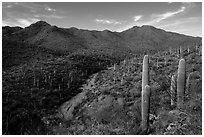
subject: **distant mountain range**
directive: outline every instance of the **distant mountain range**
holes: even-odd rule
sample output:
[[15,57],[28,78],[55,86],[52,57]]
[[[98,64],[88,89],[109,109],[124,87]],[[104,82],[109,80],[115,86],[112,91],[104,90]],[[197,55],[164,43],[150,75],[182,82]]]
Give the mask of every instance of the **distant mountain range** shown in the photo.
[[167,31],[150,26],[145,25],[141,27],[135,26],[125,31],[121,32],[112,32],[108,30],[100,31],[93,30],[93,31],[74,28],[60,28],[56,26],[52,26],[44,21],[39,21],[29,26],[24,28],[18,27],[9,27],[7,26],[2,28],[3,44],[3,64],[5,59],[9,59],[18,57],[13,55],[20,53],[23,60],[22,53],[29,55],[32,51],[32,56],[36,52],[37,55],[40,52],[45,53],[50,55],[55,54],[68,54],[75,53],[83,51],[95,51],[99,54],[105,53],[109,55],[109,56],[120,55],[124,56],[129,54],[133,54],[145,52],[153,52],[166,49],[170,47],[189,46],[194,46],[196,42],[197,44],[201,44],[201,37],[194,37],[171,32],[167,32]]

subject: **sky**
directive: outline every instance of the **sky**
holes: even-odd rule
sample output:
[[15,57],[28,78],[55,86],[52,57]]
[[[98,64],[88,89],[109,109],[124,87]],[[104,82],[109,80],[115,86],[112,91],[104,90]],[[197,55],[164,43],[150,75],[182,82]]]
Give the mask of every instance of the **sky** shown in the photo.
[[2,2],[2,26],[17,26],[26,27],[33,23],[41,20],[45,21],[50,24],[65,28],[75,27],[80,29],[97,30],[103,30],[107,29],[111,31],[115,31],[120,32],[128,29],[134,26],[151,25],[155,27],[160,28],[165,30],[193,36],[202,36],[202,2],[136,2],[102,2],[104,3],[96,2],[71,2],[16,2]]

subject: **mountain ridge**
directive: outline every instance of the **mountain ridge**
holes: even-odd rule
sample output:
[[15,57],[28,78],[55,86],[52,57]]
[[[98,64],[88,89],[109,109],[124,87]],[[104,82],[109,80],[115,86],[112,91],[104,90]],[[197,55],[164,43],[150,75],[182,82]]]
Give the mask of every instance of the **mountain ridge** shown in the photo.
[[[148,27],[156,29],[163,30],[163,29],[158,28],[151,25],[148,25],[136,26],[137,25],[133,26],[132,27],[120,32],[116,31],[112,31],[107,29],[102,30],[98,30],[82,29],[74,27],[61,27],[59,28],[66,29],[75,29],[87,31],[94,31],[98,32],[107,31],[115,33],[122,33],[131,29],[137,28]],[[38,21],[34,23],[33,23],[30,25],[24,28],[28,28],[29,26],[36,25],[44,25],[42,24],[50,26],[55,26],[57,25],[52,25],[46,22],[46,21],[41,20],[39,21]],[[196,38],[203,38],[199,36],[194,36],[183,34],[181,34],[177,32],[173,32],[164,30],[166,32],[174,33],[186,36],[188,36]],[[8,27],[12,28],[16,28],[16,27],[24,29],[23,27],[17,26],[11,27],[13,26],[2,26],[3,28]]]
[[[132,55],[139,54],[161,51],[169,48],[190,47],[194,46],[196,44],[201,45],[201,39],[203,38],[189,36],[172,32],[168,32],[164,30],[153,27],[154,26],[144,25],[140,27],[136,26],[122,32],[113,32],[109,30],[105,30],[101,31],[80,29],[74,27],[68,28],[61,28],[54,25],[51,25],[44,21],[39,21],[34,23],[27,27],[23,28],[19,28],[3,27],[2,29],[3,43],[3,47],[4,51],[9,51],[2,54],[7,58],[14,56],[11,54],[8,56],[7,53],[12,53],[18,54],[20,53],[16,53],[20,49],[16,49],[18,44],[13,43],[23,43],[25,48],[30,47],[40,49],[42,48],[58,54],[65,55],[76,54],[79,52],[96,52],[99,56],[101,54],[116,58],[125,58]],[[40,54],[36,54],[37,57],[38,55],[40,59]],[[7,50],[8,46],[10,48]],[[6,45],[9,44],[9,46]]]

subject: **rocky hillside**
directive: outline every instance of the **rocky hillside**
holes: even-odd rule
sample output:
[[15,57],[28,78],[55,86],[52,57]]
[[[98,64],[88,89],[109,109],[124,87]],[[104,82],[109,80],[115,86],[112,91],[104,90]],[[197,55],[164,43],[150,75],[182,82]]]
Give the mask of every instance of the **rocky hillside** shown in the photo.
[[[187,77],[191,72],[190,86],[186,92],[185,99],[185,106],[183,110],[179,110],[170,104],[170,98],[171,94],[170,92],[171,76],[177,73],[180,56],[177,51],[171,51],[159,52],[156,54],[150,55],[150,84],[151,88],[150,111],[150,127],[147,133],[143,133],[140,127],[141,117],[141,95],[142,63],[143,56],[137,58],[133,58],[129,60],[125,60],[118,65],[115,65],[106,70],[93,74],[81,88],[82,92],[70,100],[62,104],[56,116],[62,120],[53,129],[54,134],[101,134],[99,135],[108,134],[137,134],[170,135],[189,135],[202,134],[202,66],[201,51],[194,48],[183,50],[183,57],[186,61],[186,73]],[[48,118],[46,122],[50,123]]]

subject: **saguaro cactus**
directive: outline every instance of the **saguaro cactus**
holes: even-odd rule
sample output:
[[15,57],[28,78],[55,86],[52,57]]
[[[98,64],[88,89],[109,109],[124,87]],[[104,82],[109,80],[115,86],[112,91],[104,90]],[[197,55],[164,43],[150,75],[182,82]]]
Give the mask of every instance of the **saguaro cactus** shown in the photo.
[[180,58],[183,58],[183,50],[181,46],[180,47],[179,51],[180,49],[179,53],[180,51]]
[[176,78],[175,80],[176,76],[174,75],[172,75],[171,80],[170,95],[171,93],[171,106],[174,106],[175,105],[176,93]]
[[142,114],[142,118],[141,127],[144,132],[145,131],[148,129],[149,115],[149,105],[150,93],[149,78],[149,67],[148,69],[149,62],[148,55],[145,55],[143,61],[143,65],[142,80],[142,100],[141,104],[142,112],[141,116]]
[[157,60],[157,69],[159,66],[158,57]]
[[150,100],[151,90],[149,85],[146,85],[143,92],[142,93],[142,102],[141,106],[142,110],[142,114],[140,115],[142,115],[142,119],[141,124],[142,131],[147,131],[149,124],[149,120],[150,104]]
[[191,74],[193,73],[190,73],[187,78],[186,83],[186,93],[189,94],[190,86],[190,82]]
[[115,63],[113,67],[114,71],[116,70],[116,65]]
[[123,64],[124,65],[126,65],[126,59],[124,59]]
[[185,74],[186,76],[185,71],[185,60],[183,59],[182,58],[179,62],[178,72],[177,83],[177,108],[180,109],[183,107],[184,100],[185,90]]
[[36,86],[36,76],[34,70],[33,73],[33,86]]
[[202,54],[202,48],[203,47],[199,46],[199,56],[203,55]]
[[165,62],[164,63],[166,67],[167,64],[167,58],[166,57],[164,58]]
[[145,55],[143,61],[143,65],[142,80],[142,92],[143,92],[146,85],[149,85],[149,70],[148,65],[149,67],[149,62],[148,55]]
[[198,50],[198,46],[196,42],[196,52]]
[[123,73],[121,81],[121,85],[125,84],[124,83],[124,81],[125,73]]
[[180,55],[182,52],[182,47],[180,46],[179,51]]
[[170,56],[172,52],[171,46],[169,49]]

